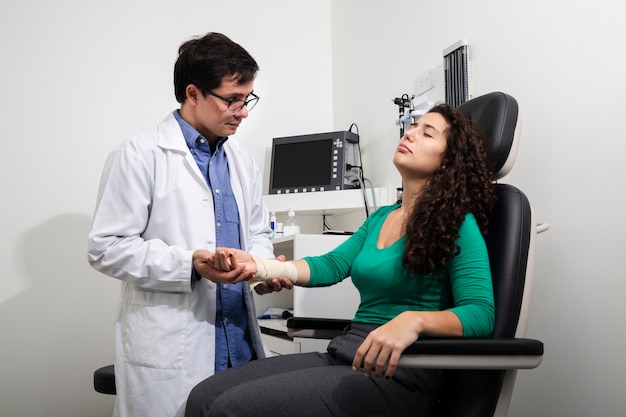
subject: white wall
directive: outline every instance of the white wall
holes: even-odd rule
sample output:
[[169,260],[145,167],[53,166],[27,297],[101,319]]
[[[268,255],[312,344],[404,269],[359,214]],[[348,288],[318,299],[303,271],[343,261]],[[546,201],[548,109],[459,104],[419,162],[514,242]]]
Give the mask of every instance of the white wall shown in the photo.
[[621,77],[626,65],[625,1],[615,0],[557,2],[531,0],[514,4],[496,0],[437,2],[334,0],[242,0],[236,3],[190,0],[175,3],[163,1],[103,2],[33,0],[28,2],[5,2],[0,18],[2,150],[0,160],[3,200],[0,295],[0,415],[5,416],[109,416],[113,397],[95,393],[91,386],[92,370],[113,360],[112,329],[118,283],[88,268],[84,247],[104,157],[116,143],[159,122],[176,104],[173,97],[171,75],[178,45],[191,36],[212,30],[226,33],[256,56],[262,69],[255,87],[262,100],[235,137],[250,148],[261,165],[272,137],[347,128],[354,121],[360,128],[367,174],[376,184],[393,185],[398,180],[390,162],[398,132],[393,98],[411,91],[414,77],[430,66],[442,65],[441,50],[463,37],[470,41],[474,94],[500,90],[516,96],[524,112],[523,140],[515,169],[505,180],[520,186],[529,196],[540,220],[550,221],[551,231],[539,236],[533,309],[527,335],[544,340],[547,354],[539,369],[520,372],[510,416],[617,416],[626,409],[623,385],[625,338],[621,326],[626,314],[621,298],[626,286],[619,261],[625,227],[620,220],[626,208],[624,192],[626,142],[621,124],[625,113],[626,82]]
[[190,37],[210,31],[221,31],[244,46],[257,60],[261,68],[255,88],[262,99],[236,135],[261,163],[273,136],[292,134],[299,130],[312,131],[330,130],[332,121],[330,1],[281,0],[232,2],[188,0],[178,1],[55,1],[4,2],[0,16],[0,92],[0,120],[2,125],[0,163],[2,187],[0,309],[0,415],[4,417],[33,416],[83,417],[110,416],[114,397],[96,393],[92,386],[93,370],[113,361],[113,322],[119,287],[118,282],[92,270],[86,261],[86,241],[102,165],[109,150],[117,143],[158,123],[166,114],[177,107],[173,92],[172,72],[178,46]]
[[398,111],[390,99],[412,91],[413,79],[428,67],[442,65],[442,50],[463,37],[469,40],[474,94],[504,91],[517,97],[523,113],[522,143],[515,168],[503,182],[515,183],[527,193],[539,219],[551,223],[549,232],[539,235],[535,282],[528,336],[545,341],[545,360],[537,370],[520,371],[509,416],[619,416],[626,411],[624,388],[626,333],[622,330],[626,316],[626,281],[621,259],[624,249],[626,198],[626,143],[623,123],[626,113],[626,24],[626,3],[622,0],[579,1],[531,0],[523,2],[505,2],[498,0],[432,2],[391,0],[383,2],[332,1],[335,127],[359,124],[368,173],[379,182],[386,178],[384,166],[392,173],[391,155],[399,132],[394,123]]

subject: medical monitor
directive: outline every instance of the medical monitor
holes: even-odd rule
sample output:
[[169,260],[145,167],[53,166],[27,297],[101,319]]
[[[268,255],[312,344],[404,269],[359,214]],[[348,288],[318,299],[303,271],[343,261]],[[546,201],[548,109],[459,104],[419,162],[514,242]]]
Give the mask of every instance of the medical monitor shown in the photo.
[[349,131],[332,132],[295,136],[274,138],[272,143],[269,194],[281,194],[338,190],[358,188],[360,183],[358,175],[359,171],[358,135]]

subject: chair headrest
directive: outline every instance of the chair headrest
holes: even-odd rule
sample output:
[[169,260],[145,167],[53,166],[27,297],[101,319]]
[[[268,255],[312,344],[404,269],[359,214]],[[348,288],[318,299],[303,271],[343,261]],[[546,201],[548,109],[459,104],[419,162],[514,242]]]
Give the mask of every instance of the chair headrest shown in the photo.
[[511,96],[501,92],[494,92],[471,99],[457,107],[457,110],[478,123],[492,140],[491,156],[494,163],[497,179],[501,178],[508,174],[514,163],[517,153],[520,132],[518,126],[519,115],[518,102]]

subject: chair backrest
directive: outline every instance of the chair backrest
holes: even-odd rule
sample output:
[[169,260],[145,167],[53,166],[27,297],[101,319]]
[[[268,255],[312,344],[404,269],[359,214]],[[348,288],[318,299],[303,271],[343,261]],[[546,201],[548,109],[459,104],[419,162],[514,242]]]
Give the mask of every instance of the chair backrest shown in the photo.
[[[512,338],[516,336],[522,307],[531,240],[533,232],[532,209],[526,196],[514,186],[505,184],[496,184],[497,202],[489,220],[489,229],[486,239],[490,260],[494,289],[496,316],[493,338]],[[498,173],[498,178],[503,177],[512,167],[516,154],[519,137],[518,122],[518,105],[516,99],[506,94],[497,92],[471,99],[461,105],[456,109],[479,123],[492,140],[491,155]],[[495,412],[505,376],[505,371],[491,370],[446,370],[444,395],[438,415],[448,417],[492,417]]]

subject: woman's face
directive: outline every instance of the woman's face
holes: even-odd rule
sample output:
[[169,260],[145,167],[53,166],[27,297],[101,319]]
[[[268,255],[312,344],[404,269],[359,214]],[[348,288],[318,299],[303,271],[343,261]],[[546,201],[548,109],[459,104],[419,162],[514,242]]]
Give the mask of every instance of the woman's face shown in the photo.
[[394,155],[393,162],[402,175],[407,175],[412,178],[428,178],[436,169],[440,168],[443,154],[447,148],[446,135],[448,124],[442,115],[438,113],[426,113],[403,135]]

